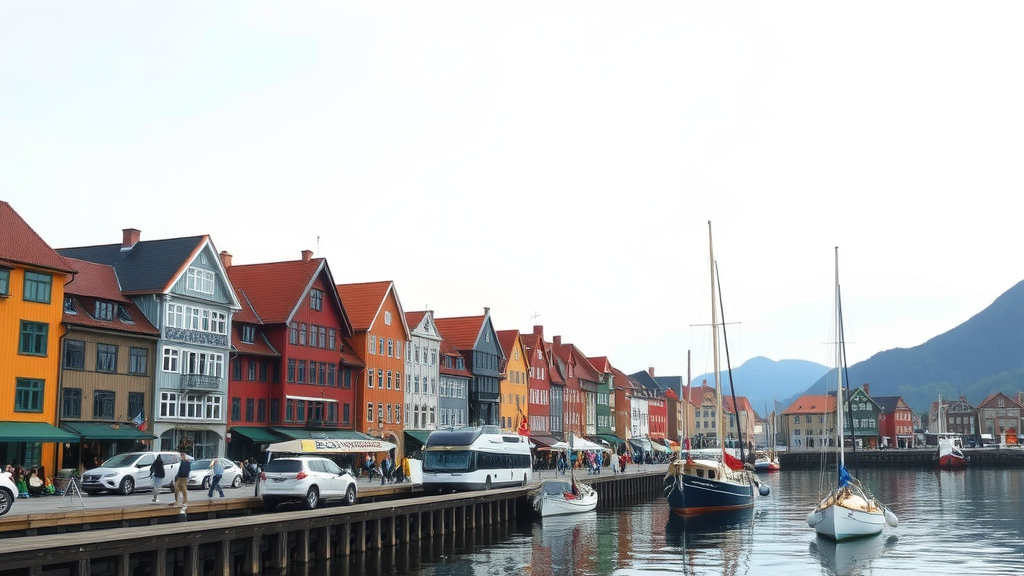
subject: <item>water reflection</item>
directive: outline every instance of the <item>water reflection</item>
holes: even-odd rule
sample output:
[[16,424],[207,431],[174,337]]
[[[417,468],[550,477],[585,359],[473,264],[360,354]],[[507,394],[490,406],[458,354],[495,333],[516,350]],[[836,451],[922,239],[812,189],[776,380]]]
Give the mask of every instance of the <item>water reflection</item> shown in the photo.
[[749,570],[755,512],[753,508],[748,509],[687,517],[683,517],[669,513],[665,528],[665,543],[671,549],[678,549],[683,560],[683,574],[692,574],[705,571],[708,565],[720,566],[722,575],[746,574]]
[[880,533],[870,537],[842,542],[837,542],[824,538],[818,537],[809,543],[809,550],[812,556],[817,558],[830,574],[837,576],[853,576],[864,573],[870,569],[871,561],[882,555],[883,551],[894,547],[898,539],[896,536],[884,536]]

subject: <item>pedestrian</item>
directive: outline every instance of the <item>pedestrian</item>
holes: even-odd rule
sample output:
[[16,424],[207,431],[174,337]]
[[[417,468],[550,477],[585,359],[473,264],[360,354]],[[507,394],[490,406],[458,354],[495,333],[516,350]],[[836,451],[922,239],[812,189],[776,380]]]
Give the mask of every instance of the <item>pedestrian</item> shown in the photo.
[[164,482],[165,474],[165,464],[160,454],[158,453],[150,468],[150,477],[153,478],[153,495],[152,502],[159,502],[158,496]]
[[220,458],[214,457],[211,461],[210,468],[213,474],[208,495],[208,497],[213,497],[214,489],[219,492],[220,497],[225,497],[223,490],[220,485],[220,482],[224,473],[224,466]]
[[174,502],[169,505],[172,506],[178,505],[179,492],[181,495],[181,501],[180,506],[186,507],[188,498],[188,480],[191,470],[191,463],[186,452],[180,451],[180,464],[175,478],[174,489]]
[[618,454],[613,452],[610,457],[610,462],[613,473],[613,475],[617,475],[619,471],[619,464],[620,460]]
[[603,465],[603,451],[598,451],[595,457],[596,471],[597,475],[601,473],[601,469]]
[[383,460],[381,464],[381,485],[383,486],[386,482],[390,475],[390,465],[391,467],[389,456],[386,455]]
[[627,465],[631,460],[628,454],[623,454],[620,460],[620,469],[621,473],[626,474]]
[[19,466],[14,468],[14,473],[12,479],[16,486],[19,492],[18,497],[21,498],[29,498],[28,486],[26,479],[26,471]]

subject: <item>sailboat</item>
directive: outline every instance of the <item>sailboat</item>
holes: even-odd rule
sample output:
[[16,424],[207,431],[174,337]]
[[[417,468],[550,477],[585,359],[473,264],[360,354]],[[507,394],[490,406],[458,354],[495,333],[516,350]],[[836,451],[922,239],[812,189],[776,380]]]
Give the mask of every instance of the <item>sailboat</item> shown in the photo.
[[[570,466],[570,477],[569,481],[554,479],[543,480],[539,488],[531,493],[531,502],[536,513],[543,518],[555,516],[581,513],[595,510],[598,500],[598,493],[589,485],[575,480],[574,467]],[[569,442],[563,446],[555,445],[556,449],[567,450],[571,452],[578,447],[574,441],[575,435],[570,433]]]
[[939,431],[935,434],[937,447],[936,453],[933,459],[939,469],[963,469],[967,467],[968,459],[963,450],[962,438],[960,434],[946,432],[946,424],[945,407],[940,396],[937,409]]
[[[880,534],[885,523],[895,528],[898,524],[897,516],[873,496],[861,482],[847,471],[845,466],[844,433],[844,386],[846,367],[845,345],[842,319],[837,246],[835,254],[835,307],[836,351],[836,427],[835,446],[830,447],[826,444],[823,454],[823,475],[819,487],[820,502],[807,516],[807,524],[814,528],[817,534],[832,540],[841,541]],[[836,466],[833,470],[825,464],[829,450],[836,453]]]
[[[711,456],[704,453],[696,455],[689,450],[688,442],[677,458],[670,464],[664,480],[664,490],[671,512],[684,517],[710,513],[717,513],[751,508],[754,504],[755,489],[763,496],[769,495],[769,487],[759,481],[751,466],[744,464],[744,442],[739,442],[739,459],[727,451],[724,439],[722,384],[719,353],[719,329],[724,333],[724,318],[719,322],[720,293],[717,289],[717,265],[714,259],[710,220],[709,222],[709,245],[711,268],[712,341],[716,396],[716,436],[720,445],[720,451]],[[733,390],[733,407],[738,407]],[[725,353],[728,360],[728,345],[725,341]],[[730,388],[732,385],[731,368],[729,368]]]
[[766,408],[766,414],[769,418],[765,425],[765,449],[760,449],[755,452],[755,471],[762,472],[774,472],[780,470],[780,466],[777,453],[775,449],[776,425],[775,421],[776,413],[774,409],[769,415]]

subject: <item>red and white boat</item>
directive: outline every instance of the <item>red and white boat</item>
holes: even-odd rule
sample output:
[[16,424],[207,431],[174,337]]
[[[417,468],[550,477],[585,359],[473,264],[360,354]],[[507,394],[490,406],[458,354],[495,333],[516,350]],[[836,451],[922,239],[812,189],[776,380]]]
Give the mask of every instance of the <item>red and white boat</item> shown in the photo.
[[962,437],[958,434],[939,434],[937,438],[937,451],[934,459],[940,469],[963,469],[967,467],[969,458],[964,453],[962,443]]

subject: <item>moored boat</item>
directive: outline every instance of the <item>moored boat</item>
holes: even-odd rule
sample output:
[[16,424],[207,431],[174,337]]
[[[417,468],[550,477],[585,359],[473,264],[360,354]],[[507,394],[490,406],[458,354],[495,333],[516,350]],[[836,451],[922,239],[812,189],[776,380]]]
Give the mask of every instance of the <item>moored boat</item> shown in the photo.
[[539,516],[545,517],[588,512],[595,509],[598,501],[598,496],[595,490],[587,484],[573,480],[544,480],[536,492],[532,493],[532,506]]
[[962,439],[959,434],[944,434],[937,437],[937,448],[935,458],[936,465],[941,469],[963,469],[967,467],[968,459],[963,450]]

